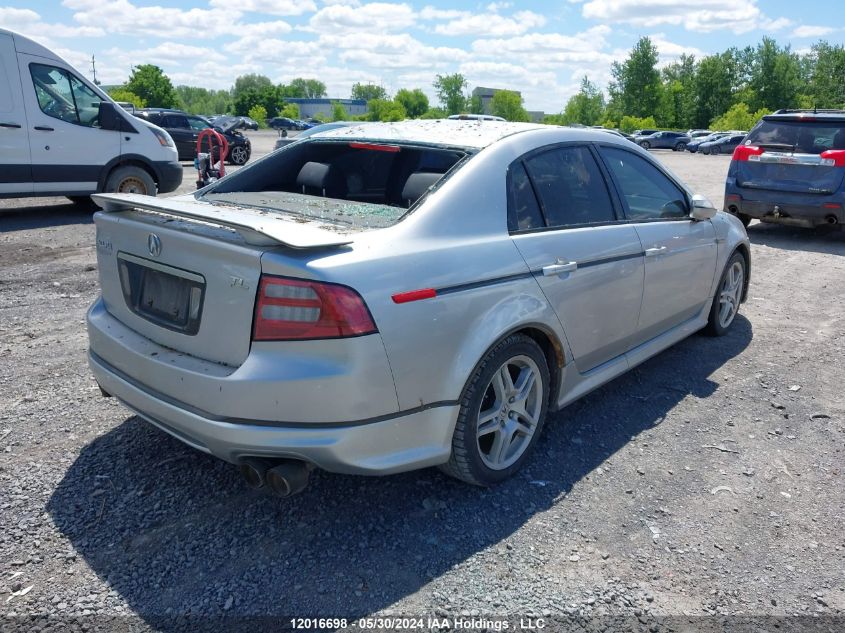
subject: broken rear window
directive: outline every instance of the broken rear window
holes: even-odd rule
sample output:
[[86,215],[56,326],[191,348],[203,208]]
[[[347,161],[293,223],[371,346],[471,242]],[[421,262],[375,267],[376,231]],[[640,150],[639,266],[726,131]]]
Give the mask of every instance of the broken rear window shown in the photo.
[[346,224],[361,228],[378,228],[390,226],[402,218],[413,205],[467,156],[467,152],[460,150],[364,141],[315,141],[293,144],[226,178],[201,196],[205,201],[258,208],[287,213],[309,219]]

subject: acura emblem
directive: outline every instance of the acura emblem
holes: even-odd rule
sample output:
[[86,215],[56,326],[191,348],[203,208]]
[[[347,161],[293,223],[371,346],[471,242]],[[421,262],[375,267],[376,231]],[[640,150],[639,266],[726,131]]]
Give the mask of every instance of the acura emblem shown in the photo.
[[155,234],[151,233],[148,238],[148,249],[151,256],[156,257],[160,256],[161,250],[161,241],[159,237]]

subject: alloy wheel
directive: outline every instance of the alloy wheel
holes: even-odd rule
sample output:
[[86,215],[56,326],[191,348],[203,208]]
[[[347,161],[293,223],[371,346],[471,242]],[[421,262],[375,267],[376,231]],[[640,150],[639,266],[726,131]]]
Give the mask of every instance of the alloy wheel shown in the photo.
[[527,449],[540,421],[543,399],[541,374],[536,362],[526,355],[518,355],[506,361],[493,376],[484,393],[479,409],[476,435],[481,459],[486,466],[494,470],[504,470],[517,461]]
[[741,262],[735,261],[725,274],[721,287],[719,295],[719,323],[722,328],[727,328],[733,321],[738,311],[741,300],[744,280],[744,269]]

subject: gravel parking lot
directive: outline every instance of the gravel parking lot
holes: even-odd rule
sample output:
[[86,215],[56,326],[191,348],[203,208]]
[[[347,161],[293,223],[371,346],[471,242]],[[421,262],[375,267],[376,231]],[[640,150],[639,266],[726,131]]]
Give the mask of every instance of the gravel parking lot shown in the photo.
[[[845,492],[845,231],[825,234],[755,223],[748,230],[753,246],[750,296],[730,334],[717,340],[695,335],[552,417],[528,470],[493,490],[466,486],[430,470],[377,479],[316,473],[306,492],[288,501],[247,489],[232,466],[191,449],[133,416],[112,399],[103,399],[87,368],[84,314],[98,292],[92,214],[58,199],[0,200],[0,629],[34,630],[35,625],[62,631],[72,616],[93,630],[230,630],[247,616],[359,616],[381,612],[434,616],[501,614],[542,617],[627,616],[664,631],[656,617],[743,616],[825,616],[779,623],[783,632],[810,625],[835,632],[845,630]],[[720,206],[729,157],[658,151],[654,155]],[[271,149],[275,133],[250,133],[256,157]],[[194,189],[195,172],[188,165],[181,193]]]

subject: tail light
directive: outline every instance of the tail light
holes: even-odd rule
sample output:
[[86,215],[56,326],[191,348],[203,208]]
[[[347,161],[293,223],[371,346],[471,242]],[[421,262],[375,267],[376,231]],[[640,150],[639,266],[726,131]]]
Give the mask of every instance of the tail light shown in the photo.
[[731,159],[737,161],[760,160],[751,157],[758,157],[764,153],[764,149],[763,148],[751,145],[740,145],[735,148]]
[[253,341],[318,339],[352,337],[378,332],[363,298],[354,290],[342,285],[263,275],[259,287],[253,327]]
[[820,156],[823,165],[828,166],[845,167],[845,150],[838,149],[840,150],[827,150],[821,153]]

